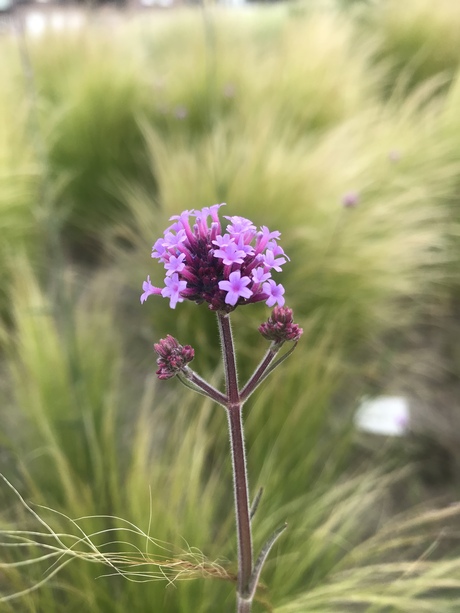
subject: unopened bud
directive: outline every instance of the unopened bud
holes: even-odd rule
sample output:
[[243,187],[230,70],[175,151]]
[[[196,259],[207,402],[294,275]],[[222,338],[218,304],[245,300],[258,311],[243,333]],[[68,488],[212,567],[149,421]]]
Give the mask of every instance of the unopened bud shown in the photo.
[[187,364],[193,360],[194,356],[194,349],[189,345],[182,346],[173,336],[167,335],[166,339],[161,339],[159,343],[154,343],[154,348],[160,357],[156,360],[159,368],[156,372],[159,379],[165,380],[173,377],[179,372],[184,369]]
[[279,342],[290,341],[298,341],[303,333],[303,329],[293,321],[293,312],[291,308],[275,306],[268,320],[259,326],[259,332],[268,340]]

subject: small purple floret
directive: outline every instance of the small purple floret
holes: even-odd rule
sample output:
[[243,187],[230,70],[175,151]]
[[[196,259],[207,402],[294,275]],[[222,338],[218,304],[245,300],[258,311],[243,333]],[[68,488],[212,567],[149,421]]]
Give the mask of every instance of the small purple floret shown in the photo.
[[225,299],[226,303],[234,306],[240,297],[247,299],[251,297],[252,291],[247,288],[251,280],[248,276],[241,277],[240,271],[234,271],[229,276],[229,280],[224,280],[219,282],[219,288],[227,292]]
[[185,263],[184,262],[185,258],[185,254],[181,253],[177,256],[171,255],[169,259],[165,264],[165,268],[167,271],[167,276],[169,276],[176,272],[178,273],[182,271],[185,267]]
[[261,284],[266,281],[270,278],[270,273],[265,271],[263,267],[256,267],[252,272],[252,276],[254,283],[259,284]]
[[141,304],[144,303],[147,299],[149,295],[160,294],[161,294],[161,289],[157,288],[152,285],[150,280],[150,276],[148,276],[146,281],[143,282],[143,286],[142,286],[144,291],[140,298]]
[[285,301],[283,295],[285,292],[284,288],[281,284],[277,285],[274,280],[270,280],[263,284],[263,291],[269,296],[266,302],[267,306],[271,307],[277,304],[281,307],[284,305]]
[[223,263],[226,265],[238,264],[242,264],[244,260],[245,255],[245,251],[238,249],[234,242],[231,242],[222,248],[214,251],[214,257],[222,259]]
[[165,283],[166,287],[161,290],[161,296],[170,298],[170,307],[175,309],[177,302],[183,302],[184,298],[181,296],[180,292],[186,289],[187,284],[186,281],[179,280],[179,277],[177,273],[175,273],[170,277],[165,277]]

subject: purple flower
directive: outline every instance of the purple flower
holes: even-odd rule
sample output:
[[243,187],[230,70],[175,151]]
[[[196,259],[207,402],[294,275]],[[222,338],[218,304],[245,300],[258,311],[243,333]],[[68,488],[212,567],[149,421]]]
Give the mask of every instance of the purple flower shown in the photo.
[[267,248],[268,244],[271,239],[275,239],[275,241],[280,237],[280,233],[277,231],[271,233],[266,226],[262,226],[261,231],[258,232],[256,238],[256,244],[255,253],[260,254],[263,250]]
[[152,252],[151,256],[152,258],[156,258],[162,260],[163,256],[164,255],[166,250],[165,249],[164,244],[163,246],[164,240],[162,239],[158,239],[155,243],[152,248]]
[[240,297],[245,298],[250,298],[252,294],[251,290],[246,287],[252,281],[248,276],[241,277],[240,271],[235,271],[229,274],[229,280],[224,280],[219,282],[219,287],[220,289],[228,292],[225,298],[226,303],[234,306]]
[[263,289],[264,293],[268,295],[268,299],[266,301],[267,306],[271,307],[277,304],[281,307],[284,305],[285,301],[283,295],[285,292],[284,288],[281,284],[277,285],[274,280],[270,280],[263,284]]
[[271,249],[267,249],[266,253],[262,260],[263,263],[266,269],[273,269],[279,272],[281,271],[281,266],[286,263],[286,259],[284,257],[276,259],[274,253]]
[[171,277],[165,277],[165,283],[166,287],[161,290],[161,296],[170,298],[170,307],[175,309],[177,302],[181,302],[185,299],[180,295],[180,292],[186,289],[187,283],[186,281],[179,280],[179,277],[177,273],[173,273]]
[[233,263],[242,264],[246,255],[244,250],[239,250],[234,242],[230,242],[222,248],[214,251],[214,257],[221,258],[225,265],[232,265]]
[[259,229],[249,219],[239,216],[225,216],[222,224],[218,214],[223,203],[197,210],[185,211],[170,218],[172,223],[165,231],[163,237],[155,242],[151,255],[164,265],[166,273],[163,289],[153,287],[148,279],[143,285],[142,303],[151,294],[157,294],[170,299],[170,307],[174,309],[179,301],[190,300],[199,304],[205,302],[213,310],[229,313],[238,306],[264,301],[270,306],[274,304],[284,305],[284,288],[272,281],[272,274],[278,272],[289,259],[279,244],[280,233],[263,226]]
[[229,220],[232,223],[226,227],[232,237],[239,237],[246,234],[252,239],[256,231],[256,226],[249,220],[245,218],[238,216],[225,216],[225,219]]
[[229,234],[224,234],[223,236],[221,235],[216,236],[216,238],[212,240],[212,243],[217,246],[221,249],[225,249],[232,241],[232,240]]
[[176,272],[180,272],[186,267],[184,262],[185,258],[185,253],[180,253],[177,257],[173,255],[170,256],[168,261],[165,264],[165,268],[167,271],[166,275],[169,276]]
[[252,272],[252,276],[254,283],[258,284],[262,284],[263,282],[268,280],[270,277],[270,273],[265,271],[263,267],[257,267],[259,268],[255,268]]
[[346,193],[342,198],[342,205],[346,208],[355,208],[358,203],[360,198],[359,194],[355,191],[353,191]]
[[146,281],[143,282],[143,286],[142,287],[144,291],[140,298],[140,300],[141,304],[145,302],[147,299],[149,295],[160,294],[161,294],[161,289],[153,286],[150,281],[150,276],[148,276]]
[[169,250],[173,250],[186,240],[186,235],[184,230],[178,230],[176,235],[170,231],[165,232],[164,238],[161,244],[163,248]]

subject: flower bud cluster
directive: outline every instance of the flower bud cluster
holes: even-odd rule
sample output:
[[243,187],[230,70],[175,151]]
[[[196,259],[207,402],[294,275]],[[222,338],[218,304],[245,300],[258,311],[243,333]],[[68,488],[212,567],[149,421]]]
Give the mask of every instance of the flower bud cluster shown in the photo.
[[211,310],[229,312],[241,305],[263,301],[270,307],[284,304],[284,287],[272,280],[272,271],[280,272],[283,265],[289,259],[277,242],[280,236],[278,231],[271,232],[265,225],[258,230],[249,219],[238,216],[224,217],[227,221],[226,228],[222,227],[218,211],[224,204],[217,204],[200,210],[186,211],[170,219],[175,222],[165,230],[164,236],[156,241],[153,247],[152,256],[163,264],[166,271],[163,288],[152,286],[149,276],[144,283],[140,302],[144,302],[151,294],[169,298],[171,308],[175,308],[178,302],[189,300],[198,303],[206,302]]
[[297,342],[303,333],[303,329],[293,321],[293,310],[287,307],[282,306],[280,307],[275,307],[267,321],[259,326],[259,331],[265,339],[277,342],[293,341]]
[[159,368],[156,372],[159,379],[168,379],[173,377],[179,372],[184,369],[187,364],[193,360],[194,356],[194,349],[189,345],[182,346],[173,336],[167,335],[166,339],[161,339],[159,343],[154,343],[154,349],[159,355],[157,362]]

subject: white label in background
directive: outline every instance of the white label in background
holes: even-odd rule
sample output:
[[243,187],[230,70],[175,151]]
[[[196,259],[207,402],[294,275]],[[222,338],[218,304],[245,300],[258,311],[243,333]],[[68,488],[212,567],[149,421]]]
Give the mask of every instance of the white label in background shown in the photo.
[[376,434],[392,436],[402,436],[406,434],[409,426],[410,418],[409,404],[406,398],[394,396],[384,396],[366,400],[362,402],[355,415],[354,421],[357,429]]

